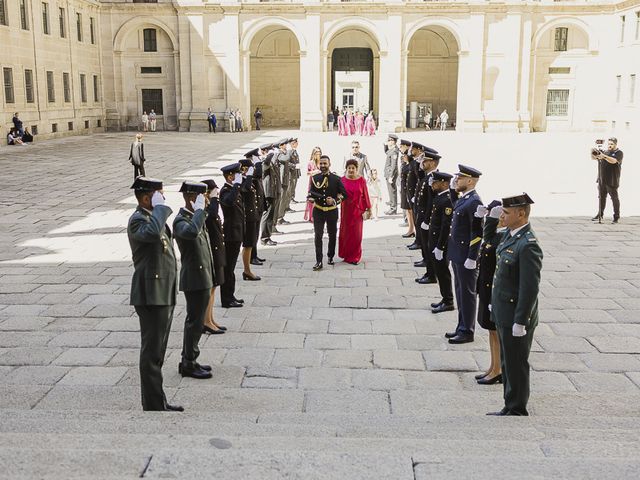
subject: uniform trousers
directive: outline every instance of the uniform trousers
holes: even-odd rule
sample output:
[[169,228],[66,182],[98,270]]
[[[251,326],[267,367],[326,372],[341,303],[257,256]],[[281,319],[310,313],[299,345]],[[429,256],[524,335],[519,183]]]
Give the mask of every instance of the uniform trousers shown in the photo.
[[[437,280],[442,300],[448,305],[453,304],[453,293],[451,273],[449,267],[449,263],[446,257],[446,251],[443,254],[443,259],[439,261],[434,258],[432,259],[433,263],[433,271]],[[430,245],[430,250],[432,246],[435,249],[435,245]]]
[[278,207],[277,214],[277,220],[283,219],[290,202],[291,198],[292,198],[290,185],[290,181],[288,181],[286,187],[287,188],[283,188]]
[[139,368],[140,372],[142,406],[144,411],[161,411],[166,409],[166,400],[163,388],[162,368],[166,352],[167,344],[173,317],[174,306],[134,306],[139,317],[141,337],[140,362]]
[[524,416],[528,415],[527,406],[530,393],[530,369],[528,360],[531,348],[535,327],[531,329],[527,328],[527,334],[521,337],[514,337],[512,334],[512,327],[507,328],[499,326],[497,329],[499,339],[501,354],[501,365],[503,380],[503,389],[504,393],[505,407],[511,414]]
[[602,217],[606,206],[607,195],[611,196],[614,212],[613,218],[619,219],[620,215],[620,203],[618,193],[618,187],[614,187],[601,182],[598,184],[599,196],[599,216]]
[[[255,235],[254,238],[251,253],[251,260],[257,259],[258,255],[257,252],[259,235],[260,235],[261,220],[257,220],[256,223]],[[262,213],[261,212],[260,215],[260,219],[262,215]]]
[[416,230],[415,243],[421,250],[421,252],[426,262],[428,256],[424,256],[425,248],[429,248],[427,242],[427,247],[425,247],[422,241],[422,234],[418,232],[418,230],[423,231],[420,227],[421,223],[424,221],[424,217],[418,213],[415,202],[410,202],[410,204],[413,214],[415,228]]
[[225,280],[220,289],[222,306],[227,305],[235,301],[235,286],[236,280],[234,272],[242,242],[230,241],[225,243],[225,255],[226,259],[225,272]]
[[389,195],[389,201],[390,209],[393,210],[397,210],[397,185],[395,179],[392,183],[386,182],[387,184]]
[[416,223],[416,241],[419,237],[419,242],[417,242],[420,246],[423,259],[426,264],[426,274],[428,278],[432,279],[436,278],[434,265],[435,259],[433,255],[432,250],[429,246],[429,230],[425,230],[421,228],[421,223],[425,220],[420,220],[420,223]]
[[139,165],[134,164],[134,180],[139,176],[146,176],[145,174],[144,163],[142,163]]
[[475,328],[476,307],[477,303],[476,291],[477,285],[478,269],[469,269],[465,268],[463,263],[451,262],[454,275],[455,295],[458,308],[458,324],[456,328],[456,333],[461,334],[473,335]]
[[186,300],[186,314],[183,339],[182,360],[182,366],[190,369],[195,368],[195,363],[200,353],[198,345],[202,333],[206,311],[211,293],[211,289],[201,289],[199,290],[185,291],[184,293]]
[[327,255],[331,259],[335,256],[335,252],[337,232],[338,208],[328,211],[323,211],[314,207],[313,214],[316,259],[317,263],[321,263],[323,258],[323,238],[325,223],[329,239]]
[[275,198],[269,198],[265,199],[266,206],[265,210],[262,215],[260,226],[261,232],[261,239],[265,240],[270,238],[272,234],[276,220],[277,213],[278,213],[280,202],[280,196]]

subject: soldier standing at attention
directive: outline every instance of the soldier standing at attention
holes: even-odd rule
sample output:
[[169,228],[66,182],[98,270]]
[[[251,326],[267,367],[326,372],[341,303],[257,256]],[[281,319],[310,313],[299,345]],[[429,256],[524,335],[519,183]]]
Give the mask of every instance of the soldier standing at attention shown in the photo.
[[261,150],[267,152],[262,164],[263,182],[265,202],[265,209],[262,215],[261,224],[261,240],[263,245],[274,246],[278,243],[271,239],[271,235],[277,232],[275,228],[275,223],[277,219],[278,206],[281,193],[281,184],[279,167],[277,163],[276,154],[276,145],[262,145]]
[[298,203],[295,199],[295,194],[297,186],[298,180],[301,176],[300,163],[299,155],[297,151],[298,143],[298,138],[290,138],[291,155],[290,166],[291,171],[290,176],[289,198],[288,200],[286,212],[292,213],[294,211],[290,208],[291,203]]
[[254,235],[253,245],[251,251],[250,265],[262,266],[265,259],[258,256],[257,249],[257,245],[260,232],[261,222],[262,216],[265,210],[265,199],[263,183],[262,156],[264,155],[264,151],[261,146],[260,148],[256,148],[246,153],[244,158],[251,160],[254,170],[252,180],[252,185],[256,192],[257,208],[257,220]]
[[275,213],[275,223],[279,225],[285,225],[291,223],[284,219],[287,207],[287,200],[289,196],[290,179],[291,173],[290,166],[291,154],[291,150],[287,149],[290,139],[285,137],[278,142],[278,148],[274,155],[274,162],[277,166],[280,177],[280,187],[278,201],[278,206]]
[[130,304],[134,306],[139,317],[141,334],[140,369],[142,406],[144,411],[184,411],[183,407],[168,404],[163,389],[162,369],[176,301],[177,291],[176,279],[177,267],[171,233],[166,222],[172,211],[165,203],[162,181],[138,176],[132,186],[139,205],[128,221],[127,233],[132,253],[134,272],[131,284],[131,295]]
[[384,176],[386,180],[389,193],[389,210],[384,213],[387,215],[395,215],[397,211],[397,190],[398,166],[399,150],[397,144],[398,137],[393,134],[389,134],[386,144],[384,146],[386,157],[384,171]]
[[244,176],[242,186],[241,193],[244,210],[243,216],[245,225],[242,242],[243,280],[250,281],[258,281],[262,279],[251,271],[251,260],[253,244],[256,238],[256,231],[259,227],[260,215],[258,205],[258,193],[254,185],[253,176],[255,172],[255,168],[251,159],[244,158],[239,160],[241,167],[241,172]]
[[[484,239],[499,242],[496,252],[497,267],[495,271],[491,302],[491,314],[497,328],[501,351],[501,363],[504,388],[504,406],[502,410],[489,414],[501,416],[508,415],[528,416],[527,405],[530,391],[528,359],[535,329],[538,323],[538,299],[543,253],[529,222],[530,206],[535,202],[526,194],[501,199],[503,207],[494,207],[486,221]],[[496,233],[499,218],[507,229],[503,234]]]
[[451,344],[469,343],[474,341],[476,310],[477,261],[482,237],[482,218],[478,218],[475,214],[478,206],[483,204],[475,188],[481,174],[479,170],[463,165],[459,165],[459,172],[453,182],[456,192],[463,195],[454,202],[454,207],[450,237],[448,243],[448,257],[451,262],[454,275],[455,294],[458,307],[458,323],[455,331],[444,335]]
[[206,195],[208,185],[198,182],[188,182],[184,181],[180,189],[186,205],[176,215],[173,225],[177,243],[181,254],[180,290],[184,292],[186,300],[186,314],[183,339],[182,360],[178,367],[179,373],[184,377],[190,377],[200,379],[212,378],[210,365],[201,365],[196,361],[200,353],[198,344],[203,331],[203,326],[213,284],[213,260],[209,238],[205,223],[207,216],[206,207],[209,201]]
[[432,284],[437,282],[434,265],[434,260],[432,251],[429,247],[429,232],[431,215],[433,207],[434,192],[431,187],[433,179],[433,175],[437,170],[441,156],[431,151],[428,147],[424,147],[420,159],[419,165],[422,171],[422,175],[417,184],[415,198],[416,224],[417,226],[416,235],[420,235],[420,240],[422,260],[414,263],[414,266],[418,268],[425,268],[425,272],[422,277],[415,278],[415,281],[420,284]]

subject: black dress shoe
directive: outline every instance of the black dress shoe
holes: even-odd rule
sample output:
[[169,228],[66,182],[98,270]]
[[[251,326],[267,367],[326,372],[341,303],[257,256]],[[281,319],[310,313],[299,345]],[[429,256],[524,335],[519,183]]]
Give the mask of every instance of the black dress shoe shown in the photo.
[[490,378],[484,377],[477,380],[477,383],[481,385],[492,385],[498,383],[502,383],[502,376],[503,375],[499,374],[492,378]]
[[617,218],[613,218],[612,222],[610,223],[613,224],[617,224],[619,223],[619,219]]
[[278,225],[289,225],[290,223],[290,222],[284,219],[282,219],[278,221]]
[[328,264],[331,265],[335,265],[333,258],[334,257],[329,257],[328,260]]
[[266,259],[255,256],[257,257],[254,258],[260,262],[265,262],[266,260]]
[[482,373],[474,376],[475,379],[478,380],[483,378],[487,376],[488,374],[488,372],[484,372],[486,373]]
[[448,332],[444,334],[445,338],[450,339],[456,337],[458,334],[457,330],[456,332]]
[[249,275],[243,272],[242,275],[243,280],[248,281],[260,281],[261,279],[262,278],[256,275]]
[[415,241],[413,243],[406,246],[408,248],[410,248],[416,245],[417,245]]
[[421,247],[419,245],[413,244],[407,247],[410,250],[419,250]]
[[415,262],[414,263],[414,267],[419,268],[427,267],[426,266],[426,262],[423,260]]
[[269,238],[267,239],[263,239],[261,242],[263,246],[273,246],[277,245],[277,242],[274,241]]
[[597,215],[592,218],[591,217],[591,221],[597,221],[601,220],[602,217],[599,215]]
[[222,307],[225,308],[236,308],[243,307],[243,304],[234,300],[234,301],[231,302],[227,304],[222,304]]
[[288,208],[284,211],[287,213],[295,213],[295,210],[291,209],[292,208]]
[[507,416],[509,415],[509,411],[505,408],[507,407],[503,407],[503,409],[499,411],[495,412],[490,412],[486,413],[486,415],[493,416]]
[[170,411],[183,412],[184,410],[185,409],[181,406],[177,405],[166,404],[165,409],[165,411]]
[[212,377],[212,373],[203,369],[199,368],[189,368],[183,367],[180,373],[182,377],[189,377],[199,379],[207,379]]
[[425,275],[426,276],[424,276],[417,280],[417,283],[422,284],[433,284],[437,283],[437,280],[435,278],[431,278]]
[[414,233],[410,233],[404,234],[403,233],[402,238],[414,238],[415,236],[415,231]]
[[323,266],[322,262],[317,262],[313,267],[313,271],[318,271],[322,269],[323,267]]
[[394,210],[391,209],[383,213],[386,215],[396,215],[398,211]]
[[474,341],[474,337],[473,334],[459,334],[451,338],[447,341],[451,344],[459,344],[470,343]]
[[260,266],[264,265],[263,264],[263,262],[258,260],[259,259],[251,259],[250,262],[251,265]]
[[244,302],[245,304],[244,299],[239,299],[234,297],[234,300],[239,303],[244,304]]
[[456,310],[453,304],[449,304],[443,303],[436,307],[435,307],[431,310],[433,314],[441,313],[443,312]]
[[278,230],[274,227],[272,230],[272,234],[281,234],[284,233]]
[[220,334],[224,334],[225,332],[225,330],[219,329],[215,330],[207,326],[203,326],[203,333],[209,334],[211,335]]
[[196,367],[206,371],[212,371],[212,367],[209,365],[204,364],[200,364],[196,362],[195,363]]
[[432,303],[430,304],[431,308],[436,308],[445,302],[444,301],[444,300],[439,301],[441,302],[436,303]]

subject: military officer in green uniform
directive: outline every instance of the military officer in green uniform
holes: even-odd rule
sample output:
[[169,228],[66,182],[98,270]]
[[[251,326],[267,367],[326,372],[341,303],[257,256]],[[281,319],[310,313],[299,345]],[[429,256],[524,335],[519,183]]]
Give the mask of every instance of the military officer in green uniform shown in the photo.
[[179,211],[174,220],[173,227],[176,239],[181,255],[180,290],[184,292],[186,300],[186,314],[183,341],[182,358],[178,368],[180,374],[184,377],[190,377],[200,379],[211,378],[211,366],[200,364],[196,361],[200,353],[198,345],[203,330],[204,320],[213,282],[213,260],[208,233],[205,224],[208,213],[205,209],[208,201],[206,195],[207,185],[199,182],[190,182],[184,181],[179,191],[183,194],[185,206]]
[[140,367],[141,389],[143,411],[183,411],[183,407],[168,404],[163,389],[162,369],[176,301],[177,291],[176,279],[177,267],[172,240],[171,232],[166,222],[172,211],[165,203],[162,181],[138,176],[131,188],[134,189],[138,205],[128,222],[127,232],[133,258],[134,272],[131,284],[131,293],[130,304],[134,306],[139,317],[141,334]]
[[[491,300],[491,316],[496,325],[500,342],[502,371],[504,390],[504,408],[489,415],[528,415],[527,406],[530,391],[528,359],[535,329],[538,323],[538,297],[543,255],[541,248],[529,222],[530,206],[535,202],[526,194],[519,195],[502,199],[502,206],[493,207],[486,220],[483,235],[485,242],[498,244],[496,251],[497,266],[495,270]],[[500,218],[507,229],[504,233],[497,233],[498,222]]]

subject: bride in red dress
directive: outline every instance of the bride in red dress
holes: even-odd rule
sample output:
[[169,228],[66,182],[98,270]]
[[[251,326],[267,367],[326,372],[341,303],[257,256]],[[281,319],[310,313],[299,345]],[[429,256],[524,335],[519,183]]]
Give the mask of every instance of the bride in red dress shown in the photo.
[[348,195],[346,199],[342,202],[339,236],[339,243],[338,256],[344,259],[345,262],[357,265],[362,256],[363,220],[363,215],[366,211],[370,215],[371,204],[365,179],[357,174],[358,164],[355,159],[351,159],[346,162],[346,175],[341,178]]

